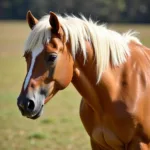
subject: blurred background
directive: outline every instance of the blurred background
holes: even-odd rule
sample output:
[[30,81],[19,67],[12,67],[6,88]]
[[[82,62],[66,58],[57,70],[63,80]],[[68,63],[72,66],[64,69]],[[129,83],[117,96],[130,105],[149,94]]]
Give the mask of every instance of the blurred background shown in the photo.
[[0,19],[25,19],[25,15],[27,10],[30,10],[38,17],[42,16],[46,14],[50,11],[59,12],[60,14],[67,13],[72,13],[76,15],[80,14],[78,13],[83,13],[85,16],[95,18],[96,20],[100,20],[106,22],[123,22],[146,23],[150,23],[150,1],[148,0],[41,0],[1,0],[0,3]]
[[39,18],[51,11],[64,15],[65,13],[78,15],[81,13],[88,18],[91,17],[94,21],[100,20],[101,23],[108,23],[108,27],[119,32],[125,32],[130,29],[134,30],[140,33],[138,36],[142,43],[150,48],[150,0],[41,0],[0,0],[0,150],[53,150],[90,150],[90,145],[89,138],[82,125],[79,115],[79,108],[81,96],[79,95],[71,84],[64,90],[60,92],[45,106],[44,113],[38,120],[31,120],[21,116],[16,104],[17,100],[26,72],[26,65],[23,56],[22,58],[24,43],[30,31],[30,30],[25,20],[27,11],[31,10],[34,15]]

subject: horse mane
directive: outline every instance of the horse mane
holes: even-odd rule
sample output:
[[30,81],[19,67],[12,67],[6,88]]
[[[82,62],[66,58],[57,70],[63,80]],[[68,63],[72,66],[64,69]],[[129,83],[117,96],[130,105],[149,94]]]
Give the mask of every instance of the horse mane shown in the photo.
[[[132,40],[138,43],[140,43],[140,42],[135,36],[135,32],[130,31],[122,35],[114,31],[109,29],[104,25],[100,25],[96,22],[94,22],[90,19],[88,20],[83,16],[80,17],[82,18],[78,18],[74,16],[69,16],[67,15],[64,17],[58,15],[58,18],[60,22],[65,33],[66,41],[69,41],[71,44],[71,49],[72,55],[74,59],[78,51],[82,51],[84,58],[84,62],[86,61],[87,55],[86,51],[85,40],[90,42],[92,44],[95,55],[95,57],[97,68],[97,83],[99,82],[102,74],[105,70],[108,65],[109,65],[111,59],[111,64],[115,66],[118,66],[126,61],[127,56],[130,56],[130,51],[128,46],[128,42]],[[31,32],[26,42],[24,50],[27,51],[31,51],[37,46],[41,44],[48,43],[51,37],[49,19],[50,15],[47,15],[42,18],[35,26]]]

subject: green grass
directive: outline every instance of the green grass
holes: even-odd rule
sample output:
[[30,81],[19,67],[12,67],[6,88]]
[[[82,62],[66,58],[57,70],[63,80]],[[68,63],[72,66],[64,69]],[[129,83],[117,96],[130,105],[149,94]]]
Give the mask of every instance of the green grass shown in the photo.
[[[89,138],[87,134],[84,129],[79,117],[79,106],[81,97],[76,91],[72,85],[71,85],[66,89],[58,93],[44,108],[44,114],[37,120],[31,120],[21,116],[16,104],[17,100],[16,99],[19,94],[24,77],[25,77],[26,69],[24,58],[22,58],[22,51],[25,40],[29,32],[29,28],[25,22],[0,22],[0,74],[0,150],[42,150],[90,150],[90,145]],[[150,26],[138,25],[110,25],[110,27],[118,31],[126,31],[129,29],[133,29],[140,32],[141,41],[146,45],[150,47]]]

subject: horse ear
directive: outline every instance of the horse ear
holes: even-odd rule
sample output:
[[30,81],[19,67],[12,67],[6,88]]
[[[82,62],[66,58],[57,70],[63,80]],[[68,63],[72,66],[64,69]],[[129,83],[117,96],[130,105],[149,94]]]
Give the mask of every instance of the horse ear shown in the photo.
[[38,22],[38,20],[32,15],[31,11],[28,11],[26,17],[26,19],[30,28],[33,29],[33,28]]
[[50,12],[50,17],[49,21],[53,31],[57,33],[59,33],[60,25],[57,15],[53,12]]

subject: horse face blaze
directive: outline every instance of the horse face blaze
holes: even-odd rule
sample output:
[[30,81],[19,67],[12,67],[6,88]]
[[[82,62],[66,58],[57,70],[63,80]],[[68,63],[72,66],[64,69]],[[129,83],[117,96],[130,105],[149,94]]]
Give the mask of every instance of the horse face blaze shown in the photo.
[[[22,87],[22,90],[19,97],[18,96],[18,101],[17,103],[22,115],[26,116],[29,118],[35,119],[39,117],[42,111],[44,103],[45,97],[46,99],[47,90],[46,86],[43,86],[43,76],[46,72],[46,69],[43,64],[45,64],[41,61],[40,63],[40,61],[43,56],[43,45],[42,45],[38,47],[37,47],[30,53],[30,57],[28,56],[30,58],[26,58],[27,64],[27,74]],[[43,69],[40,69],[41,68]]]

